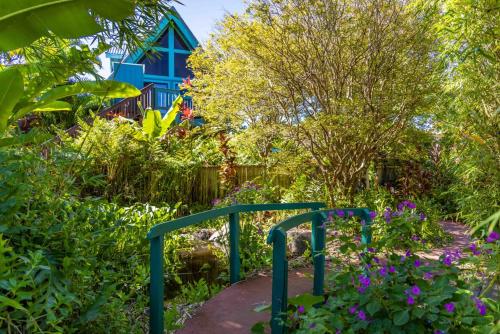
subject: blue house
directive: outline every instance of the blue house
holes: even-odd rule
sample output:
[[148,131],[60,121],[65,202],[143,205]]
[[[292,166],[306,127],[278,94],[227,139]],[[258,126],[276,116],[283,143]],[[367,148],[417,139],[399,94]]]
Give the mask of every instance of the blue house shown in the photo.
[[[187,25],[174,8],[172,8],[173,13],[166,16],[162,19],[153,36],[147,39],[145,47],[128,56],[113,50],[105,54],[111,65],[112,72],[109,79],[129,83],[140,89],[142,93],[140,97],[122,100],[110,108],[107,111],[131,118],[137,118],[140,113],[137,105],[139,101],[144,108],[150,107],[159,110],[162,114],[166,113],[177,96],[182,93],[179,86],[187,77],[193,77],[187,66],[187,59],[199,43]],[[188,97],[184,100],[191,109],[192,101]]]

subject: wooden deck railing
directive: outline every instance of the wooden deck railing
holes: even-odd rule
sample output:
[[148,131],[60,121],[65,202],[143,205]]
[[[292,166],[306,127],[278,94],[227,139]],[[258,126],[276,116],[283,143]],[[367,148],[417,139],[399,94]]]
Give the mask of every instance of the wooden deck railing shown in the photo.
[[127,98],[122,100],[110,107],[103,110],[99,115],[102,117],[111,118],[118,115],[127,118],[133,119],[137,119],[141,114],[139,102],[143,109],[150,108],[155,108],[155,103],[154,84],[150,84],[145,87],[141,89],[141,95],[131,98]]

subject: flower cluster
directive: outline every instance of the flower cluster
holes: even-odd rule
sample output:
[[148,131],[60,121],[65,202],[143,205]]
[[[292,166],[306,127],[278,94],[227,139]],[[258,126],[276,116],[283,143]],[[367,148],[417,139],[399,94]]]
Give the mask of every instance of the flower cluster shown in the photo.
[[421,291],[419,287],[416,285],[415,285],[410,288],[410,289],[406,291],[407,296],[407,304],[409,305],[413,305],[415,302],[415,298],[420,295]]
[[360,285],[358,289],[358,290],[360,293],[364,293],[371,283],[370,277],[368,275],[362,274],[358,276],[359,283]]

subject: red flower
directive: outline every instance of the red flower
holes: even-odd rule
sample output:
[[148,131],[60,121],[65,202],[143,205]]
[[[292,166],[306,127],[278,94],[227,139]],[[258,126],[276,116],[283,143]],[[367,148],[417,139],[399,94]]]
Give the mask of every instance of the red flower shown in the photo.
[[181,109],[182,114],[181,116],[181,120],[193,120],[194,118],[193,111],[185,104],[184,103]]
[[187,89],[191,87],[192,87],[192,83],[189,76],[186,78],[181,80],[183,81],[181,87],[183,89]]

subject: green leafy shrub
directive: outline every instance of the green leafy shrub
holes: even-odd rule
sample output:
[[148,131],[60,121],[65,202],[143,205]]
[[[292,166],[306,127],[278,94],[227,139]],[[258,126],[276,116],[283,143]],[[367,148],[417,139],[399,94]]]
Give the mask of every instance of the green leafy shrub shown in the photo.
[[[152,225],[173,219],[177,209],[166,206],[159,208],[145,204],[124,207],[98,199],[79,199],[73,195],[75,191],[69,178],[49,162],[24,149],[22,159],[17,159],[17,153],[8,154],[4,151],[0,156],[0,199],[3,204],[0,208],[1,217],[0,226],[0,311],[0,329],[15,332],[80,332],[85,333],[108,332],[121,333],[144,332],[147,325],[147,307],[149,273],[147,232]],[[174,272],[179,266],[176,250],[186,243],[179,235],[172,235],[165,239],[166,266]]]
[[151,138],[136,124],[117,118],[112,121],[107,121],[103,119],[96,119],[93,125],[82,124],[82,135],[76,138],[64,137],[65,145],[61,153],[72,159],[74,164],[72,173],[81,181],[80,174],[89,175],[95,177],[100,176],[104,182],[97,184],[88,184],[82,187],[82,195],[96,195],[127,204],[138,202],[161,203],[173,203],[182,202],[188,204],[192,203],[192,193],[197,177],[199,168],[204,164],[216,159],[214,152],[216,148],[210,140],[204,142],[204,138],[195,135],[191,138],[180,139],[173,135],[162,141],[155,138]]

